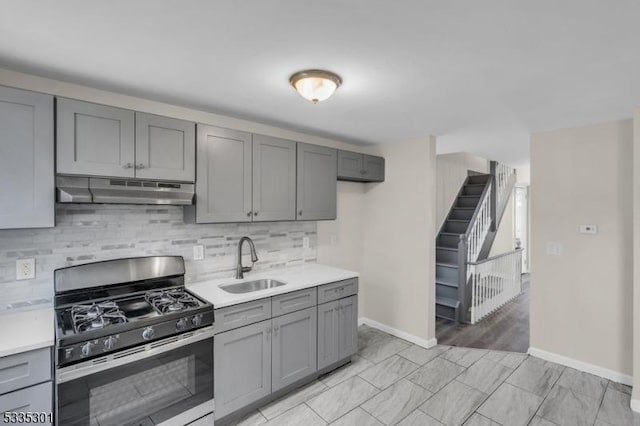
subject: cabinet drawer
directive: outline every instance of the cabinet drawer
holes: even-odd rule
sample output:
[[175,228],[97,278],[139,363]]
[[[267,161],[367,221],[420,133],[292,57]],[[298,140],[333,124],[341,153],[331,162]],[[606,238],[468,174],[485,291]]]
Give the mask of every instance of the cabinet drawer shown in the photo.
[[306,289],[272,297],[272,316],[275,317],[317,305],[317,289],[315,288]]
[[358,290],[358,278],[354,278],[320,286],[318,288],[318,304],[320,304],[345,297],[357,294]]
[[241,304],[218,309],[214,311],[216,333],[222,332],[271,318],[271,298],[267,298]]
[[[41,384],[5,394],[0,396],[0,413],[11,412],[52,413],[52,382],[46,382]],[[3,416],[0,419],[0,425],[9,424],[14,423],[5,422]],[[38,424],[52,424],[48,421],[50,418],[47,414],[45,423],[35,422]]]
[[51,370],[52,366],[51,359],[51,352],[50,348],[45,348],[0,358],[0,394],[2,394],[26,387],[35,384],[51,380]]

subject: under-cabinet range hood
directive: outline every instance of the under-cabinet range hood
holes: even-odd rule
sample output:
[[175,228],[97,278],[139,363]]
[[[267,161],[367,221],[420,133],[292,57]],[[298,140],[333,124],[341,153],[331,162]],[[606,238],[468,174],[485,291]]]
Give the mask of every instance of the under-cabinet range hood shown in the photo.
[[56,176],[57,201],[61,203],[86,203],[109,204],[139,204],[162,205],[193,205],[194,191],[194,184],[130,179]]

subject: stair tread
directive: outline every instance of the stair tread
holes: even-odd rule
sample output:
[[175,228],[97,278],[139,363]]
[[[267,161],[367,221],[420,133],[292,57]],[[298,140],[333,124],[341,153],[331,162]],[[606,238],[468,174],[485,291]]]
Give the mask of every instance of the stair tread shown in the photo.
[[478,186],[476,187],[484,186],[487,184],[485,183],[468,183],[463,186]]
[[454,209],[467,210],[474,210],[477,208],[475,207],[454,207],[451,209],[456,210]]
[[435,283],[436,281],[436,285],[442,285],[450,287],[454,287],[457,288],[459,284],[455,283],[449,282],[439,279],[436,278]]
[[440,235],[453,235],[458,236],[464,234],[464,233],[447,232],[440,232],[439,236]]
[[480,198],[481,195],[479,194],[475,195],[459,195],[458,198]]
[[449,298],[445,297],[441,297],[437,296],[436,299],[436,304],[447,306],[454,309],[458,307],[460,302],[456,299]]
[[458,266],[457,264],[453,264],[444,262],[436,262],[436,266],[441,266],[454,268],[458,268]]
[[436,249],[438,249],[450,251],[458,251],[458,248],[442,246],[436,246]]
[[466,222],[466,223],[470,222],[470,219],[447,219],[447,221],[452,222]]

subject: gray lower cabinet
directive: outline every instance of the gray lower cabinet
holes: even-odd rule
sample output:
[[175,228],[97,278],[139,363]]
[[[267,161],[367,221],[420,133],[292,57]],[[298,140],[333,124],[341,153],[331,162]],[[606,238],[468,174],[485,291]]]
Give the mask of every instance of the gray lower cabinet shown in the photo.
[[296,198],[296,142],[257,134],[253,138],[253,221],[295,220]]
[[272,363],[271,358],[271,320],[261,322],[215,335],[214,341],[214,379],[215,417],[220,418],[270,394],[272,389],[271,380]]
[[384,181],[385,175],[385,160],[381,157],[362,154],[348,151],[338,150],[338,168],[337,170],[338,180],[365,182],[380,182]]
[[135,138],[134,134],[135,116],[134,111],[103,105],[63,98],[57,98],[57,174],[79,175],[108,176],[131,178],[135,177]]
[[301,143],[297,143],[297,220],[332,220],[336,218],[337,178],[337,149]]
[[196,205],[185,207],[185,220],[198,223],[251,222],[252,216],[252,135],[249,133],[199,124],[197,128],[197,166]]
[[308,376],[314,373],[317,369],[317,311],[316,306],[274,318],[272,322],[273,330],[272,353],[272,393]]
[[0,87],[0,229],[54,227],[54,143],[53,96],[5,87]]
[[326,367],[347,357],[357,352],[357,296],[351,296],[345,298],[318,305],[318,370]]
[[[2,414],[7,412],[28,413],[52,413],[53,386],[51,381],[22,389],[6,394],[0,396],[0,425],[9,424],[16,424],[13,422],[5,422]],[[39,424],[51,424],[49,416],[44,416],[46,422],[32,422]]]
[[135,112],[135,172],[136,178],[146,179],[195,182],[195,123],[151,114]]

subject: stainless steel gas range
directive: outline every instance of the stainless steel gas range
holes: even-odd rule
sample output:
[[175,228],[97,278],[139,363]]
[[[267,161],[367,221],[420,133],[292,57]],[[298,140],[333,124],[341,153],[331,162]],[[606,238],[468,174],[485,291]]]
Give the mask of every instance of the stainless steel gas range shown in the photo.
[[186,290],[184,284],[184,259],[177,256],[155,256],[104,261],[55,270],[56,354],[56,418],[59,425],[133,426],[162,425],[185,425],[213,412],[213,306]]

